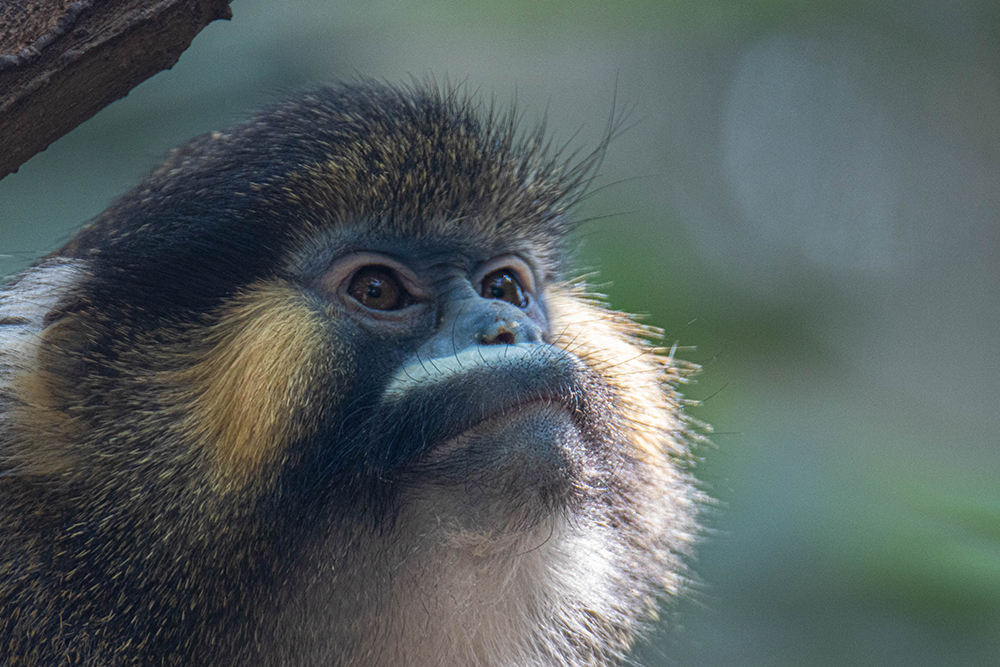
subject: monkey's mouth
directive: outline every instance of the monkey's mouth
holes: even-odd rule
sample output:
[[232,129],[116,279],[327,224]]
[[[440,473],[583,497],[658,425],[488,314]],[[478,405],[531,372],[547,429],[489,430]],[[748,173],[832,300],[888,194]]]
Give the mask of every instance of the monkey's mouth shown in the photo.
[[493,451],[495,458],[503,458],[525,452],[535,452],[542,453],[543,458],[547,458],[548,442],[560,428],[576,428],[570,408],[563,402],[551,397],[539,397],[502,409],[454,436],[432,445],[423,455],[421,461],[423,466],[435,466],[462,452],[468,452],[484,444]]
[[443,359],[418,360],[403,368],[393,379],[383,397],[382,408],[392,415],[387,421],[395,426],[382,445],[393,449],[393,458],[404,456],[422,470],[451,475],[485,474],[489,470],[527,468],[537,465],[556,472],[566,469],[564,458],[580,447],[586,393],[581,386],[582,362],[561,349],[545,344],[512,345],[477,347]]
[[528,530],[560,508],[568,507],[583,485],[586,456],[581,432],[571,411],[562,401],[541,398],[523,402],[502,410],[454,436],[433,444],[410,469],[417,475],[413,481],[428,492],[437,488],[438,511],[455,519],[467,530],[478,530],[487,527],[518,532]]

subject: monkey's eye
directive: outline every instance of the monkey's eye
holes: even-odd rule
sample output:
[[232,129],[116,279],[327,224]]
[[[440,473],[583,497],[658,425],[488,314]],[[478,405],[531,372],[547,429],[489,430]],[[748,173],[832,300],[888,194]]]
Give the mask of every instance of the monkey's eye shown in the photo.
[[398,310],[414,303],[414,299],[407,291],[394,271],[384,266],[372,265],[360,268],[353,276],[347,289],[347,293],[364,306],[373,310],[386,311]]
[[517,275],[512,269],[500,269],[489,273],[481,282],[481,295],[485,298],[503,300],[520,308],[525,308],[528,304],[528,299]]

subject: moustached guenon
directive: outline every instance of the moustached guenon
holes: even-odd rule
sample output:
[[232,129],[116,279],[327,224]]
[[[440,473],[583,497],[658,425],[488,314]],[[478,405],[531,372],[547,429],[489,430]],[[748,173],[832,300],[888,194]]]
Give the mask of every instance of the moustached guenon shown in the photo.
[[592,175],[595,158],[567,163],[536,133],[518,134],[512,117],[480,107],[460,90],[360,82],[303,93],[231,129],[192,140],[58,250],[7,281],[0,299],[0,665],[134,665],[424,667],[610,665],[623,658],[664,599],[683,591],[701,496],[690,472],[690,430],[677,389],[687,368],[648,343],[649,331],[607,307],[573,276],[565,245],[574,227],[572,209]]

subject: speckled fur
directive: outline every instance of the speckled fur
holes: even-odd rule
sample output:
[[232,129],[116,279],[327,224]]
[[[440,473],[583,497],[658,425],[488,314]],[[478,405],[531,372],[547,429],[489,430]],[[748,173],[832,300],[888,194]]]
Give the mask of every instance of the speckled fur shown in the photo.
[[[566,236],[574,228],[570,211],[586,184],[594,159],[570,166],[550,157],[540,133],[518,138],[511,116],[481,109],[458,90],[401,89],[364,81],[302,94],[224,133],[206,135],[171,153],[165,163],[58,251],[8,282],[0,292],[0,654],[3,665],[283,665],[539,667],[618,664],[626,655],[664,597],[683,593],[701,495],[688,471],[690,434],[676,388],[690,368],[651,348],[645,329],[586,294],[583,285],[567,283]],[[336,314],[303,284],[333,250],[352,249],[360,236],[417,244],[525,252],[543,280],[553,343],[582,362],[591,409],[603,415],[595,428],[606,435],[591,471],[581,471],[572,505],[547,513],[528,503],[510,508],[509,520],[483,526],[455,520],[454,497],[418,480],[402,486],[359,453],[336,451],[340,426],[357,406],[346,398],[364,378],[362,353],[346,344]]]

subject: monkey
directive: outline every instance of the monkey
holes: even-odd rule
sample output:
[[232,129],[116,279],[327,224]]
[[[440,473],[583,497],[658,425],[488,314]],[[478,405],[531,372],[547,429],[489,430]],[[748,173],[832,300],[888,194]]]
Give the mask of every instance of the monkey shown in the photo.
[[0,293],[0,664],[11,666],[101,665],[310,666],[571,666],[620,664],[656,618],[660,604],[687,591],[703,496],[692,470],[694,431],[679,390],[693,368],[656,346],[652,330],[610,307],[573,273],[574,212],[601,154],[569,158],[547,141],[544,128],[521,132],[515,110],[495,110],[459,88],[420,83],[402,86],[359,80],[311,89],[265,109],[233,128],[194,138],[58,249],[7,281]]

